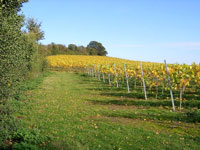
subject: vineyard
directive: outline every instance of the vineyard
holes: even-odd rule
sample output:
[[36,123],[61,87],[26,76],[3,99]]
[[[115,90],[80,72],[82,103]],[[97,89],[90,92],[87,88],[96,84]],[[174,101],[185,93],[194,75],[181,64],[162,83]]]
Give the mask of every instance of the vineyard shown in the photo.
[[[0,150],[200,150],[200,61],[198,57],[200,53],[200,42],[198,38],[199,26],[198,18],[200,1],[181,1],[177,2],[171,1],[140,1],[64,1],[60,2],[54,1],[47,3],[47,1],[13,0],[0,0]],[[114,54],[124,58],[130,55],[138,56],[153,61],[157,61],[164,57],[167,59],[162,62],[152,62],[136,61],[106,56]],[[179,62],[185,62],[191,64],[170,64],[169,59]],[[88,45],[84,42],[89,40]]]
[[184,65],[176,64],[157,63],[143,62],[133,61],[111,57],[95,56],[58,55],[56,56],[49,56],[47,59],[51,67],[56,68],[71,69],[75,69],[80,71],[84,71],[87,75],[102,81],[109,84],[109,86],[121,89],[126,88],[128,93],[133,93],[137,94],[137,91],[142,91],[144,95],[140,95],[139,98],[144,99],[153,99],[166,100],[171,99],[172,101],[173,110],[175,111],[174,100],[179,102],[178,106],[181,111],[183,101],[200,100],[200,66],[196,64],[189,65],[183,64]]

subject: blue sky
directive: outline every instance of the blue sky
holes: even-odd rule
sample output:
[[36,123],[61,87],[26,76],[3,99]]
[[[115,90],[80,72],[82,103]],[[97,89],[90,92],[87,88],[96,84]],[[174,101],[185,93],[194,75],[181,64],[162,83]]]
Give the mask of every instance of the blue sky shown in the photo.
[[190,64],[193,62],[200,63],[200,0],[29,0],[29,2],[25,4],[22,10],[26,17],[32,17],[42,22],[42,28],[45,33],[45,40],[41,41],[44,45],[53,42],[66,45],[73,43],[73,44],[86,46],[89,42],[94,40],[102,43],[108,52],[108,56],[123,58],[134,60],[157,62],[161,62],[165,59],[170,63],[186,63]]

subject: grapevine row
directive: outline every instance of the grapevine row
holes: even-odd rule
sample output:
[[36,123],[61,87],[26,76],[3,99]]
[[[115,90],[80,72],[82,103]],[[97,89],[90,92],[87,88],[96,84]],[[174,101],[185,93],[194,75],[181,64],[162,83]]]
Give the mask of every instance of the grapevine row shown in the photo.
[[166,91],[168,91],[172,87],[172,91],[179,91],[180,107],[182,102],[184,94],[187,88],[191,92],[196,93],[197,96],[199,96],[200,80],[200,66],[196,64],[189,65],[183,64],[184,65],[176,64],[170,64],[166,66],[169,72],[169,76],[171,84],[171,87],[169,87],[166,70],[165,64],[159,63],[153,63],[143,62],[141,65],[139,62],[116,58],[111,57],[93,56],[85,56],[59,55],[57,56],[51,56],[47,58],[48,62],[52,67],[65,68],[81,68],[86,70],[88,75],[95,77],[104,82],[107,80],[110,86],[115,86],[119,88],[119,84],[124,85],[121,83],[126,83],[127,90],[130,92],[130,89],[129,85],[133,83],[134,84],[133,89],[136,89],[140,84],[143,90],[144,94],[144,98],[147,99],[146,88],[147,87],[149,91],[154,91],[156,100],[158,98],[158,94],[160,89],[162,94]]

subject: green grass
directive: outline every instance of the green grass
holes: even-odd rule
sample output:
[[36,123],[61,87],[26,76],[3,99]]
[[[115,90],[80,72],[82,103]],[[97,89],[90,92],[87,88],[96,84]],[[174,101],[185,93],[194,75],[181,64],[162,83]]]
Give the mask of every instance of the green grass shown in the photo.
[[149,101],[139,100],[130,96],[126,98],[126,92],[109,87],[108,85],[86,76],[77,73],[55,72],[47,77],[45,79],[36,89],[30,89],[26,94],[25,104],[21,110],[21,112],[15,115],[22,123],[25,129],[30,129],[39,130],[42,135],[50,137],[51,139],[42,144],[44,149],[48,149],[85,150],[111,150],[115,149],[118,150],[147,149],[151,150],[166,149],[174,150],[183,149],[188,149],[196,150],[200,149],[200,131],[198,123],[194,123],[187,117],[188,110],[184,108],[183,112],[171,112],[171,106],[167,106],[169,102],[158,101],[159,105],[154,100],[153,102]]
[[5,103],[1,103],[0,106],[0,149],[38,149],[38,145],[45,141],[49,138],[44,135],[41,135],[39,130],[31,130],[22,126],[20,120],[21,117],[19,116],[16,117],[16,113],[20,111],[22,107],[26,105],[25,101],[24,100],[29,97],[25,95],[25,91],[35,89],[39,85],[42,83],[44,78],[51,74],[52,73],[46,72],[40,74],[37,78],[29,79],[28,79],[24,82],[18,87],[19,91],[14,94],[16,95],[14,95],[5,101]]

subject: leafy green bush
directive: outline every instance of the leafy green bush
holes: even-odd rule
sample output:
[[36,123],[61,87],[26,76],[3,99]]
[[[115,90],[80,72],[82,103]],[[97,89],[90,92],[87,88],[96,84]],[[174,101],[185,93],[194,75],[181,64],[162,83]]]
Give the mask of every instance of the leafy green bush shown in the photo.
[[[1,112],[0,119],[0,145],[2,145],[5,143],[5,140],[11,139],[13,134],[16,132],[17,128],[17,123],[13,116],[10,115],[12,109],[7,105],[0,105],[0,110],[1,110],[0,114]],[[1,150],[1,146],[0,147]]]
[[23,2],[25,2],[28,0],[12,0],[8,1],[4,0],[1,0],[0,3],[0,59],[0,99],[2,103],[2,101],[11,97],[19,90],[18,87],[27,76],[34,77],[38,77],[39,73],[45,70],[44,68],[47,66],[44,55],[40,53],[40,47],[37,41],[37,34],[32,32],[28,33],[20,31],[24,23],[24,16],[19,15],[20,8]]
[[45,146],[50,139],[49,137],[43,135],[38,131],[40,130],[35,129],[29,130],[31,129],[19,129],[13,133],[12,136],[13,137],[8,138],[7,141],[1,142],[1,149],[5,149],[12,148],[14,150],[20,150],[24,149],[35,150],[42,149],[39,147]]
[[[0,0],[0,144],[0,149],[3,148],[1,145],[5,144],[5,146],[12,145],[8,143],[15,139],[19,140],[12,146],[15,146],[15,149],[34,149],[36,147],[34,146],[27,147],[31,144],[38,144],[41,139],[38,133],[33,133],[29,131],[19,130],[20,124],[12,115],[13,111],[17,111],[16,107],[20,106],[20,104],[14,105],[15,101],[23,98],[24,95],[22,93],[23,90],[21,85],[28,75],[33,74],[37,74],[37,77],[41,71],[44,71],[44,67],[46,67],[45,60],[44,56],[39,53],[39,46],[35,38],[34,39],[35,34],[23,33],[21,29],[24,23],[24,16],[19,14],[20,9],[23,3],[29,0]],[[28,139],[31,141],[27,144]],[[36,75],[32,76],[30,77],[35,77]]]
[[13,140],[13,143],[12,148],[17,150],[26,149],[35,150],[40,149],[38,148],[46,144],[45,141],[46,143],[49,139],[48,137],[41,135],[39,131],[35,129],[36,130],[26,130],[22,129],[15,132],[15,133],[12,140]]
[[23,80],[28,69],[28,64],[30,63],[31,57],[33,50],[29,43],[27,43],[27,39],[26,38],[23,34],[21,30],[21,28],[23,24],[23,18],[25,18],[21,15],[18,15],[18,11],[20,10],[21,5],[24,0],[13,0],[9,1],[4,0],[0,1],[0,35],[0,71],[1,69],[0,76],[0,100],[9,98],[10,97],[17,91],[18,87],[18,86]]

